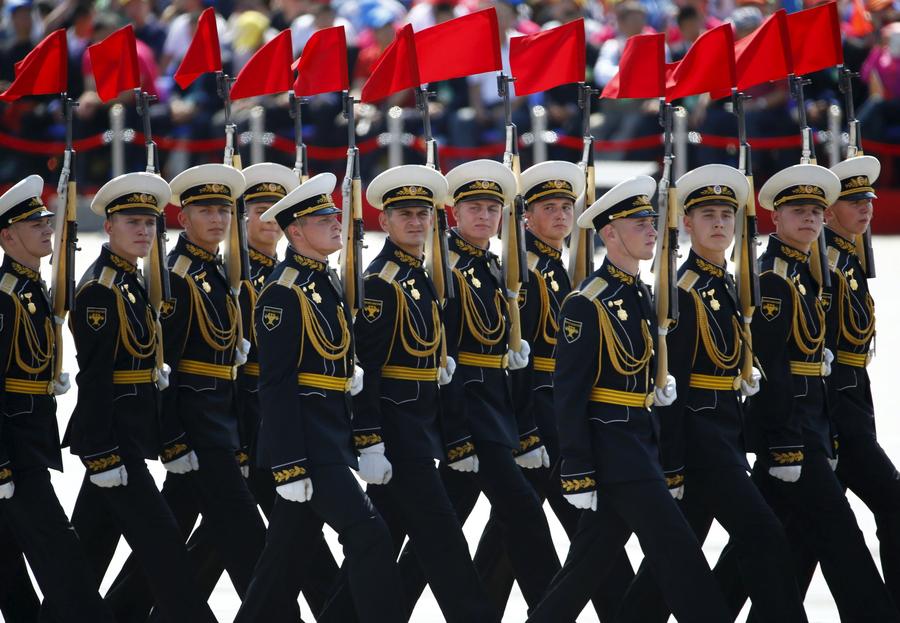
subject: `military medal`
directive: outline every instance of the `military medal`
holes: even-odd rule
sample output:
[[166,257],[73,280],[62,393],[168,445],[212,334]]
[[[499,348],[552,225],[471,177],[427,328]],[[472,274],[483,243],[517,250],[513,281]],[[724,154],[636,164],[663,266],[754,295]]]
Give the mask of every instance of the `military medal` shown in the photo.
[[715,289],[710,289],[706,294],[709,298],[710,307],[715,311],[719,310],[721,306],[720,302],[714,297],[715,293]]
[[419,291],[414,287],[415,280],[413,279],[406,282],[406,284],[410,289],[410,294],[414,300],[419,300],[421,295]]
[[550,287],[554,292],[558,292],[559,288],[558,282],[553,278],[555,271],[551,271],[546,274],[550,279]]
[[123,289],[130,303],[135,304],[136,300],[135,296],[130,292],[128,284],[124,284]]
[[203,290],[207,293],[211,293],[211,287],[208,282],[204,281],[202,282],[202,286]]
[[27,301],[27,305],[26,305],[28,312],[32,315],[36,313],[36,308],[35,304],[31,301],[32,293],[25,293],[24,296]]
[[618,318],[622,321],[628,321],[628,314],[626,310],[622,308],[623,299],[619,299],[615,301],[610,301],[608,305],[609,305],[610,309],[614,305],[618,307],[616,314]]
[[851,290],[856,291],[858,288],[858,283],[853,274],[855,270],[851,268],[848,272],[847,270],[845,274],[849,279],[849,283]]

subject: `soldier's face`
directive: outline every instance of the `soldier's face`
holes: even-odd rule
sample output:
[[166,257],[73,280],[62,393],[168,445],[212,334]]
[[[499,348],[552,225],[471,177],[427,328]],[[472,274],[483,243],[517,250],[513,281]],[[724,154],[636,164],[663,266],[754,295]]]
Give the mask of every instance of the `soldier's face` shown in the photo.
[[293,227],[299,245],[306,249],[296,249],[302,253],[305,250],[311,251],[322,257],[326,257],[342,248],[341,229],[341,223],[337,214],[318,216],[308,216],[298,219]]
[[456,220],[459,233],[466,239],[479,244],[486,245],[489,241],[498,231],[502,213],[502,206],[498,201],[488,200],[459,201],[453,208],[453,213]]
[[249,243],[254,246],[268,247],[276,245],[282,236],[282,231],[275,220],[266,222],[259,219],[273,203],[256,203],[248,208],[248,213],[247,230]]
[[40,258],[48,256],[52,253],[53,225],[51,217],[39,218],[15,223],[2,230],[4,248],[16,257],[20,255],[35,258]]
[[613,221],[610,225],[615,233],[615,237],[624,248],[625,252],[633,258],[639,260],[649,260],[653,258],[657,236],[654,219],[650,217],[630,219],[626,218]]
[[805,250],[817,239],[823,225],[824,211],[821,206],[799,204],[780,207],[773,212],[773,221],[776,227],[776,234],[791,245]]
[[734,238],[735,228],[735,213],[732,207],[725,206],[701,206],[690,210],[684,217],[684,226],[691,239],[691,243],[698,251],[707,250],[722,253],[730,246]]
[[149,215],[130,215],[126,213],[112,214],[103,227],[109,237],[110,245],[114,252],[128,259],[142,257],[149,255],[156,232],[157,218]]
[[854,201],[839,200],[825,211],[825,219],[829,226],[837,226],[841,233],[848,233],[859,236],[865,232],[873,217],[873,207],[870,199],[862,199]]
[[573,224],[574,204],[572,200],[563,198],[549,198],[532,203],[527,210],[527,226],[534,234],[543,240],[550,242],[559,242],[571,233]]
[[190,239],[198,243],[206,245],[217,245],[226,239],[232,209],[230,205],[219,204],[217,205],[193,205],[183,209],[179,214],[179,221]]
[[432,209],[424,207],[404,207],[386,210],[379,215],[379,221],[382,228],[388,235],[394,243],[404,248],[423,248],[433,220]]

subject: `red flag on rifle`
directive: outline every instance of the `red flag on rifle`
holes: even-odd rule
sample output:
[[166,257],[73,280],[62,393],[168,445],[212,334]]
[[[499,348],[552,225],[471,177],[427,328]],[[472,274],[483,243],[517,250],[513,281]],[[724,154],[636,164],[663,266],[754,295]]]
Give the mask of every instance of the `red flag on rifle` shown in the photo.
[[820,6],[787,15],[787,23],[793,60],[793,73],[799,75],[810,73],[838,65],[843,64],[843,55],[839,20],[836,2],[830,2]]
[[97,92],[101,100],[105,102],[115,98],[123,91],[141,87],[137,53],[137,46],[133,26],[129,24],[113,33],[102,41],[88,48],[92,72],[94,76]]
[[631,36],[626,42],[619,64],[618,71],[602,91],[601,98],[657,98],[665,95],[666,77],[665,48],[665,35],[661,33]]
[[204,73],[222,71],[222,63],[214,9],[210,7],[203,11],[199,17],[195,34],[187,51],[174,75],[175,80],[181,88],[185,89]]
[[371,74],[362,88],[361,97],[361,102],[373,102],[381,100],[399,91],[420,86],[422,82],[419,76],[414,35],[412,26],[408,24],[398,31],[395,39],[384,51],[376,63]]
[[569,23],[531,35],[510,38],[510,71],[515,80],[515,94],[521,96],[550,89],[559,85],[578,82],[584,82],[586,65],[585,54],[586,46],[583,18]]
[[285,92],[291,89],[293,74],[291,66],[293,57],[291,34],[290,29],[286,29],[260,48],[247,62],[238,75],[231,89],[230,96],[233,101],[244,98]]
[[760,84],[785,78],[792,72],[792,58],[790,41],[788,37],[787,12],[782,9],[772,15],[758,28],[735,44],[735,64],[737,79],[736,85],[738,89],[745,90]]
[[717,93],[730,90],[736,83],[733,32],[731,24],[725,23],[702,34],[694,43],[681,61],[667,64],[667,75],[666,96],[668,101],[684,97],[710,92]]
[[58,94],[67,91],[68,50],[65,29],[59,29],[47,36],[22,60],[15,65],[15,79],[8,89],[0,95],[0,101],[13,101],[24,96],[35,95]]
[[346,34],[343,26],[336,26],[317,31],[311,36],[304,48],[301,57],[292,65],[299,73],[293,85],[295,96],[309,96],[321,93],[349,90],[349,85]]
[[414,34],[419,75],[422,83],[434,82],[494,71],[501,71],[502,63],[500,49],[499,28],[495,9],[493,7],[466,15],[423,30]]

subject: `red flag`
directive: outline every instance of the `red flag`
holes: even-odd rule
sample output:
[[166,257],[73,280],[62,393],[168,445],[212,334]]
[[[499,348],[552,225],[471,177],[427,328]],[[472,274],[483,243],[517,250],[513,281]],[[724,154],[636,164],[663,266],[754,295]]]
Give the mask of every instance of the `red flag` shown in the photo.
[[94,76],[97,92],[101,100],[105,102],[115,98],[123,91],[141,87],[137,53],[137,47],[133,26],[129,24],[113,33],[102,41],[88,48],[92,72]]
[[185,89],[204,73],[222,71],[221,55],[214,9],[210,7],[203,11],[198,19],[196,31],[189,47],[174,75],[175,80],[181,88]]
[[510,38],[510,71],[515,80],[515,92],[518,97],[541,91],[547,90],[562,84],[585,81],[586,62],[585,57],[586,44],[583,18],[569,23],[531,35]]
[[15,65],[15,79],[8,89],[0,97],[0,101],[13,101],[24,96],[35,95],[58,94],[67,91],[68,67],[68,51],[65,29],[59,29],[47,36],[23,59]]
[[626,42],[619,64],[618,72],[603,89],[601,97],[608,98],[657,98],[665,95],[666,76],[665,49],[665,34],[661,33],[631,36]]
[[496,10],[492,7],[463,16],[423,30],[415,34],[415,41],[420,78],[423,84],[494,71],[500,71],[502,67],[498,24]]
[[361,97],[361,102],[373,102],[381,100],[399,91],[417,87],[422,84],[419,75],[417,61],[415,40],[412,26],[408,24],[398,31],[395,39],[384,51],[376,63],[369,77],[362,88]]
[[843,55],[839,20],[836,2],[830,2],[820,6],[787,15],[787,23],[793,59],[793,73],[800,75],[814,72],[838,65],[843,64]]
[[343,26],[336,26],[317,31],[312,35],[304,47],[301,57],[294,63],[293,68],[299,72],[293,86],[296,96],[309,96],[321,93],[349,90],[348,56],[345,30]]
[[249,97],[285,92],[291,89],[293,74],[291,67],[293,59],[292,41],[290,29],[286,29],[260,48],[247,62],[239,73],[231,89],[230,96],[232,100],[236,100]]
[[666,70],[667,74],[666,95],[668,101],[688,96],[711,92],[729,91],[736,84],[733,33],[731,24],[725,23],[702,34],[694,43],[680,62],[667,64]]

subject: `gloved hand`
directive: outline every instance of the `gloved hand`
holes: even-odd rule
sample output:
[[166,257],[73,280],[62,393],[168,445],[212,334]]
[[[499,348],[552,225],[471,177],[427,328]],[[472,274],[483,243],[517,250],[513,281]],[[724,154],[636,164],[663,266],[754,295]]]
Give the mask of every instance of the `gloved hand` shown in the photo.
[[59,396],[64,395],[71,387],[71,383],[69,379],[69,374],[66,372],[61,372],[59,378],[54,381],[54,395]]
[[355,365],[349,391],[351,396],[355,396],[362,391],[364,384],[364,370],[359,365]]
[[367,484],[383,485],[387,484],[390,480],[392,476],[392,467],[390,463],[384,455],[385,449],[384,443],[380,443],[375,445],[364,448],[360,450],[359,463],[359,475]]
[[160,391],[165,390],[169,385],[169,378],[171,371],[170,365],[164,363],[161,368],[157,369],[158,376],[157,381],[157,386]]
[[742,378],[740,382],[741,391],[744,397],[749,397],[754,395],[759,392],[761,385],[760,387],[761,372],[754,366],[752,368],[749,382]]
[[13,497],[15,488],[14,483],[11,481],[0,486],[0,499],[9,499]]
[[249,465],[243,465],[239,467],[243,478],[248,479],[250,474],[249,469]]
[[235,353],[235,365],[240,366],[246,364],[251,344],[247,339],[243,338],[238,344]]
[[801,476],[802,466],[800,465],[793,465],[791,466],[782,466],[770,467],[768,471],[771,476],[784,482],[791,483],[797,482]]
[[443,386],[449,384],[451,381],[456,368],[456,362],[452,357],[448,356],[446,359],[446,367],[439,368],[438,375],[438,385]]
[[313,494],[313,485],[310,478],[304,478],[302,479],[281,485],[276,488],[276,492],[283,498],[289,501],[302,503],[310,500]]
[[827,377],[831,375],[832,369],[832,363],[834,360],[834,356],[831,350],[826,347],[823,352],[824,372],[823,376]]
[[526,367],[528,363],[530,352],[530,345],[523,339],[521,342],[520,349],[516,351],[509,349],[507,354],[508,358],[508,370],[518,370]]
[[672,497],[677,500],[682,500],[684,493],[684,484],[674,488],[670,488],[669,491]]
[[666,385],[662,387],[655,387],[654,392],[654,405],[660,407],[670,406],[677,398],[676,383],[675,378],[671,375],[667,375]]
[[833,472],[834,471],[835,471],[838,465],[838,458],[828,458],[827,460]]
[[570,504],[579,509],[597,511],[597,495],[596,491],[591,491],[589,492],[585,492],[569,494],[565,494],[564,497]]
[[528,469],[534,469],[542,467],[549,468],[550,464],[550,460],[549,455],[544,445],[541,445],[525,453],[515,457],[515,461],[520,467]]
[[125,465],[121,465],[114,469],[90,475],[89,478],[92,484],[102,488],[110,488],[120,486],[127,486],[128,482],[128,477]]
[[451,463],[449,463],[449,467],[454,470],[460,472],[465,472],[478,473],[479,465],[477,455],[471,455],[467,457]]
[[168,462],[163,463],[163,465],[167,471],[176,474],[184,474],[192,471],[199,470],[199,463],[198,458],[195,452],[192,449],[190,452],[180,457]]

